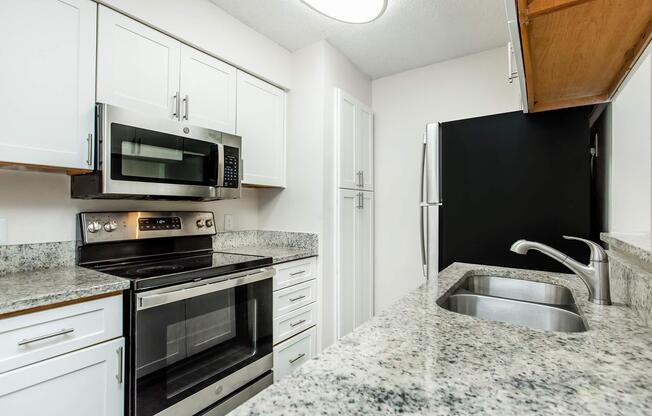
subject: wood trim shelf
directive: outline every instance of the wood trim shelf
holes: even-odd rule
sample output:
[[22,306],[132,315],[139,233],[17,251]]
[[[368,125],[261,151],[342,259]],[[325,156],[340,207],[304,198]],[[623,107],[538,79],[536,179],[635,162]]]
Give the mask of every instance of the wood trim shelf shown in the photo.
[[0,168],[12,170],[25,171],[34,171],[52,173],[57,173],[66,174],[72,176],[90,173],[92,172],[92,170],[88,170],[72,168],[59,167],[29,164],[9,162],[0,162]]

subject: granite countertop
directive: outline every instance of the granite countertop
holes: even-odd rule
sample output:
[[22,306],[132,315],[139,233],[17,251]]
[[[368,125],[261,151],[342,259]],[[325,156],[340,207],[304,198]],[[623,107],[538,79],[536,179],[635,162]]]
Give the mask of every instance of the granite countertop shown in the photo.
[[[622,306],[601,306],[588,302],[588,291],[575,275],[549,273],[456,263],[444,270],[437,280],[426,283],[301,367],[293,374],[267,389],[234,411],[233,415],[343,415],[366,414],[489,415],[523,414],[554,415],[564,414],[589,415],[619,414],[634,415],[652,414],[652,330],[639,324],[630,309]],[[549,332],[479,319],[447,311],[437,305],[436,300],[464,276],[471,273],[483,274],[489,272],[505,276],[560,284],[570,288],[589,326],[589,331],[581,333]]]
[[296,260],[316,256],[318,254],[316,250],[309,248],[279,247],[267,246],[242,246],[240,247],[219,250],[220,252],[245,255],[257,256],[272,257],[274,265],[275,264]]
[[130,281],[78,266],[69,266],[11,273],[0,275],[0,314],[4,314],[67,301],[98,295],[126,290],[130,287]]

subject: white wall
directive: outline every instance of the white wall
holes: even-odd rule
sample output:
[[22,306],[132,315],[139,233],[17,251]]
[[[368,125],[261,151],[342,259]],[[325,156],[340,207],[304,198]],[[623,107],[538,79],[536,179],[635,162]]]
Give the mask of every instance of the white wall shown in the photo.
[[195,47],[215,56],[259,77],[286,89],[291,88],[291,55],[289,51],[239,21],[208,0],[96,0],[157,28]]
[[649,234],[651,230],[652,150],[652,55],[648,55],[636,71],[628,80],[612,104],[611,182],[610,187],[610,231],[624,233],[642,233]]
[[18,244],[75,240],[75,215],[82,211],[163,210],[207,210],[215,213],[218,230],[223,230],[224,214],[234,214],[234,229],[258,229],[257,203],[257,190],[244,189],[242,199],[236,200],[205,202],[132,201],[82,200],[70,198],[70,179],[67,175],[36,172],[23,172],[0,170],[0,218],[7,219],[8,231],[8,244]]
[[259,190],[259,224],[262,229],[317,232],[320,236],[320,273],[322,277],[322,325],[321,344],[326,347],[335,341],[335,287],[334,274],[335,262],[334,242],[335,172],[333,123],[334,115],[334,89],[339,86],[366,103],[371,102],[371,81],[326,41],[321,41],[293,53],[292,60],[293,88],[288,95],[287,172],[287,188],[283,190]]
[[509,84],[506,80],[506,52],[504,47],[374,80],[372,84],[372,105],[375,115],[376,250],[375,257],[376,312],[381,311],[423,282],[420,253],[419,230],[419,192],[422,136],[428,123],[473,117],[520,110],[520,97],[518,83]]

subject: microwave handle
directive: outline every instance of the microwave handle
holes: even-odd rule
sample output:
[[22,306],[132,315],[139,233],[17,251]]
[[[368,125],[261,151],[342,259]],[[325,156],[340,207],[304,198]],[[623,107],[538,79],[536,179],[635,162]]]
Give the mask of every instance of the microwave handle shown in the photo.
[[271,278],[276,274],[274,268],[263,268],[253,273],[214,283],[209,283],[197,282],[197,286],[187,287],[180,289],[167,291],[163,293],[137,295],[137,303],[136,307],[138,311],[155,307],[195,297],[228,289],[252,283]]
[[224,148],[224,144],[217,144],[218,148],[218,156],[217,179],[217,187],[224,187],[225,171],[225,165]]

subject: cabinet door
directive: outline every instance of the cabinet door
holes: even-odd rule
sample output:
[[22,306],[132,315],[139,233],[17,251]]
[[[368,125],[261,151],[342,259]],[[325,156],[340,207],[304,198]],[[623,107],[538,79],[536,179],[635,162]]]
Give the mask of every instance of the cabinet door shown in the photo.
[[313,327],[275,346],[273,352],[274,360],[274,381],[277,382],[293,372],[306,362],[316,355],[316,327]]
[[236,112],[236,69],[229,65],[202,52],[181,44],[180,90],[181,94],[181,118],[193,125],[235,134]]
[[356,111],[356,126],[357,166],[356,170],[360,172],[359,182],[362,189],[369,191],[373,191],[373,169],[374,151],[373,128],[373,114],[368,107],[358,103]]
[[122,357],[124,352],[124,337],[116,340],[96,345],[11,371],[0,375],[0,409],[7,415],[33,416],[50,415],[85,416],[115,416],[122,415],[124,410],[124,366]]
[[355,327],[359,326],[371,318],[374,312],[374,294],[373,275],[374,257],[373,253],[374,239],[374,201],[372,192],[361,192],[361,200],[360,207],[357,212],[358,216],[356,231],[356,249],[355,298]]
[[370,108],[344,92],[338,89],[336,93],[337,106],[336,111],[336,130],[337,134],[339,165],[339,188],[373,190],[373,149],[374,145],[373,138],[373,114]]
[[359,205],[359,196],[360,192],[352,190],[339,190],[339,249],[337,301],[338,311],[338,339],[351,332],[356,327],[355,313],[356,277],[358,257],[356,239]]
[[244,168],[243,183],[252,185],[278,187],[285,187],[285,129],[286,95],[284,91],[241,71],[238,71],[237,94],[237,134],[242,137],[242,153],[244,161]]
[[337,90],[336,129],[338,137],[339,171],[339,187],[351,189],[359,188],[358,155],[359,147],[356,143],[357,130],[356,126],[357,120],[356,114],[357,110],[356,100],[349,96],[341,90]]
[[126,108],[143,113],[164,118],[178,118],[179,96],[180,43],[176,40],[108,8],[100,6],[98,20],[97,101]]
[[93,142],[87,138],[94,133],[96,11],[97,5],[89,0],[23,0],[2,2],[0,17],[0,122],[2,126],[0,134],[0,162],[45,165],[59,167],[89,169],[91,165],[88,148]]

